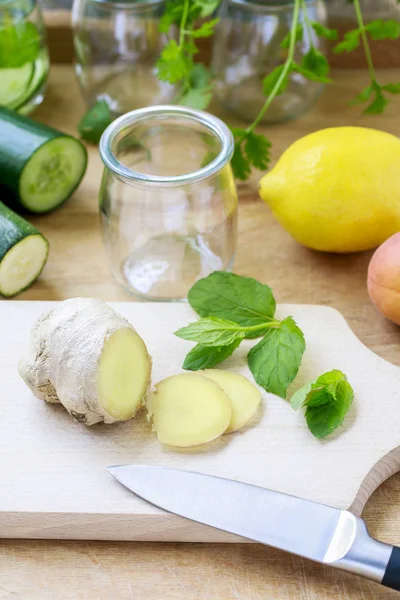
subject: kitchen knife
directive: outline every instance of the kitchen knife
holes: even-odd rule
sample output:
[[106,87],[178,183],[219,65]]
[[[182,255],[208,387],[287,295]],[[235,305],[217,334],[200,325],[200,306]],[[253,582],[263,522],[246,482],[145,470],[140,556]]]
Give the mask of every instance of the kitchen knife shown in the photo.
[[400,591],[400,548],[379,542],[369,535],[364,521],[347,510],[341,510],[311,501],[241,482],[198,473],[153,466],[130,465],[111,466],[107,470],[121,483],[139,497],[164,510],[218,529],[222,530],[334,567],[359,575]]

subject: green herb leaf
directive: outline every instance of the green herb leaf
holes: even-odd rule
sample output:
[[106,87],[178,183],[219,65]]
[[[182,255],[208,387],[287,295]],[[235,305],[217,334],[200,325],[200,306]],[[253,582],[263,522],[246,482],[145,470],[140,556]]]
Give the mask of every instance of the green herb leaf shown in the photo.
[[198,109],[203,110],[207,108],[212,98],[213,93],[212,88],[206,89],[201,89],[191,88],[184,94],[180,97],[179,102],[180,105],[187,106]]
[[314,47],[312,45],[308,52],[303,57],[300,65],[295,64],[293,69],[300,73],[307,78],[316,81],[326,83],[330,81],[328,76],[330,68],[326,57]]
[[157,62],[157,74],[159,79],[163,81],[167,81],[173,84],[178,82],[189,74],[189,66],[187,58],[175,40],[170,40],[163,50],[160,57]]
[[400,36],[400,23],[392,19],[388,20],[377,19],[369,23],[365,28],[373,40],[398,39]]
[[[269,96],[273,91],[278,82],[281,77],[285,67],[284,65],[279,65],[263,79],[262,86],[263,84],[263,91],[264,95]],[[287,74],[282,81],[279,89],[277,95],[282,94],[285,90],[288,84],[289,80],[289,75]]]
[[360,44],[360,40],[361,30],[355,29],[345,33],[343,41],[342,41],[333,48],[334,53],[339,54],[346,52],[351,52],[358,48]]
[[213,14],[216,10],[220,4],[220,0],[193,0],[194,4],[199,10],[199,17],[204,18],[209,16]]
[[374,90],[374,88],[372,84],[370,84],[370,85],[363,89],[356,97],[351,103],[352,104],[357,104],[367,102],[371,96]]
[[214,34],[215,25],[218,23],[219,19],[220,18],[216,18],[209,21],[204,22],[199,28],[192,31],[191,35],[196,38],[202,38],[209,37]]
[[86,113],[78,124],[78,131],[82,139],[93,144],[98,144],[100,140],[101,136],[104,131],[113,120],[108,103],[104,100],[99,100]]
[[[302,23],[298,23],[295,33],[295,43],[299,43],[298,42],[303,40],[304,34],[303,25]],[[281,48],[285,48],[283,49],[289,48],[292,35],[290,31],[283,39],[280,44]]]
[[383,113],[386,107],[389,102],[383,95],[382,90],[379,85],[379,87],[375,87],[375,98],[371,103],[364,111],[365,114],[379,114]]
[[32,62],[36,59],[40,50],[40,35],[36,26],[31,21],[23,21],[4,27],[0,27],[0,68],[17,68],[21,67],[27,63]]
[[305,385],[298,390],[294,393],[290,400],[291,407],[295,410],[297,410],[304,405],[307,395],[310,391],[312,386],[312,382],[310,382]]
[[197,342],[205,346],[225,346],[231,344],[237,340],[241,340],[245,337],[245,333],[241,327],[237,323],[213,317],[205,317],[174,332],[176,336],[186,340]]
[[400,94],[400,83],[395,84],[391,83],[384,85],[380,88],[383,90],[389,93],[394,94]]
[[182,17],[184,5],[181,0],[173,0],[166,3],[164,12],[160,19],[159,26],[159,31],[162,33],[168,33],[170,28],[174,24],[179,25]]
[[[262,284],[255,279],[221,271],[216,271],[195,283],[189,291],[188,300],[193,309],[202,317],[213,316],[233,322],[243,327],[251,327],[265,324],[265,331],[269,330],[267,324],[273,320],[276,308],[275,300],[271,289],[268,285]],[[263,331],[258,331],[254,333],[247,332],[246,337],[250,338],[262,335]]]
[[246,135],[244,147],[244,150],[248,159],[254,167],[260,170],[264,170],[267,169],[271,159],[270,153],[271,143],[264,135],[251,132]]
[[311,386],[311,390],[309,391],[303,404],[306,408],[305,414],[308,426],[312,434],[318,438],[322,438],[332,433],[335,429],[341,425],[352,403],[354,396],[353,390],[347,379],[345,374],[338,370],[334,370],[324,374],[317,379]]
[[219,346],[213,347],[197,344],[186,356],[183,366],[184,369],[193,371],[207,369],[211,368],[220,363],[231,356],[235,350],[240,344],[242,340],[238,339],[231,344],[224,346]]
[[266,391],[271,392],[285,398],[287,389],[289,385],[294,379],[298,371],[305,348],[304,335],[291,316],[282,321],[279,328],[269,330],[261,341],[251,349],[248,355],[248,364],[257,383],[263,387]]
[[334,41],[338,39],[338,31],[334,29],[330,29],[321,24],[321,23],[313,21],[311,25],[313,29],[317,35],[331,41]]
[[251,164],[250,162],[243,152],[241,142],[235,142],[234,151],[231,161],[231,165],[235,178],[243,181],[248,179],[251,174]]

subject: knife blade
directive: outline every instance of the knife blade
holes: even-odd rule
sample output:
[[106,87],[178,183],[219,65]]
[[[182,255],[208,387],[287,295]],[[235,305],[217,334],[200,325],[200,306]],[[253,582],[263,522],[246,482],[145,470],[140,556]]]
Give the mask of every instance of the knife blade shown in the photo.
[[400,549],[373,539],[368,533],[364,521],[350,512],[279,492],[237,481],[194,472],[144,465],[121,465],[108,467],[110,474],[137,496],[162,509],[194,521],[322,563],[354,573],[400,591]]

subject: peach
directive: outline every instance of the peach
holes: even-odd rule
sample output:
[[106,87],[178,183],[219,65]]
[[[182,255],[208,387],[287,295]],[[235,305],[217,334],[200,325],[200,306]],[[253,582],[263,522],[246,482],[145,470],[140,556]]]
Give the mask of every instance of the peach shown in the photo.
[[395,234],[385,241],[375,252],[369,264],[367,284],[370,297],[377,308],[384,316],[400,326],[400,232]]

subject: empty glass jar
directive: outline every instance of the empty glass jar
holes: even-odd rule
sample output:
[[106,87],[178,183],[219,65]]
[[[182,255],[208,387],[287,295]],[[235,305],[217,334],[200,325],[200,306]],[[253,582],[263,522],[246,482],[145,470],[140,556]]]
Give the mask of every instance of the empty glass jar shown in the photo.
[[105,130],[100,143],[100,153],[105,166],[100,195],[100,204],[103,238],[112,273],[125,288],[142,298],[152,300],[172,300],[183,299],[195,281],[215,270],[228,270],[232,267],[236,244],[237,216],[237,197],[235,184],[229,162],[233,152],[233,137],[227,126],[216,117],[204,112],[179,106],[160,106],[135,110],[117,119]]
[[163,9],[163,0],[74,0],[72,15],[74,37],[76,73],[86,102],[91,105],[97,100],[105,100],[114,114],[119,115],[136,108],[169,102],[173,100],[175,93],[175,87],[166,82],[159,81],[156,74],[156,61],[168,40],[166,34],[161,34],[158,29]]
[[[287,0],[224,0],[220,10],[220,21],[217,27],[213,49],[213,68],[216,78],[215,92],[222,105],[243,120],[251,122],[258,114],[265,101],[262,88],[262,79],[278,65],[285,63],[287,50],[281,48],[281,43],[290,31],[293,14],[293,1]],[[310,107],[317,99],[322,89],[321,83],[310,81],[297,73],[292,73],[286,91],[274,100],[264,117],[263,122],[274,122],[283,121],[295,117]],[[310,49],[311,37],[315,46],[323,52],[323,41],[306,27],[303,41],[297,44],[295,60],[300,63],[302,56]],[[305,0],[310,20],[326,23],[326,9],[322,0]]]

